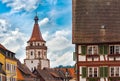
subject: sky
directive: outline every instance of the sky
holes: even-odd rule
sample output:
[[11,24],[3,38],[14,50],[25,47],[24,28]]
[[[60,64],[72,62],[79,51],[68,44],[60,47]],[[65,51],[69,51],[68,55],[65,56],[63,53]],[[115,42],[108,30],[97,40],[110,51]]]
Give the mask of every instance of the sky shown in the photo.
[[74,46],[72,43],[72,0],[26,0],[0,0],[0,43],[13,52],[16,53],[16,57],[20,59],[21,63],[26,57],[26,52],[25,48],[27,44],[28,39],[29,40],[32,33],[33,26],[34,24],[34,19],[33,21],[37,11],[37,14],[39,18],[39,23],[40,29],[42,33],[44,40],[46,40],[46,44],[48,48],[47,54],[49,59],[50,59],[51,64],[50,62],[51,67],[55,67],[61,65],[65,65],[63,66],[70,65],[74,65],[73,58]]

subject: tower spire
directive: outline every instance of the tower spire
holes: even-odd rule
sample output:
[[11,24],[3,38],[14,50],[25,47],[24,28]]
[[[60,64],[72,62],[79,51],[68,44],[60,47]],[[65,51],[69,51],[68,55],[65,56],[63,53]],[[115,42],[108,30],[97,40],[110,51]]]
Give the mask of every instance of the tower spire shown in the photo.
[[39,19],[37,15],[37,11],[36,14],[36,15],[34,19],[35,20],[35,24],[38,24],[38,21]]
[[45,42],[42,36],[42,34],[39,27],[38,21],[39,19],[37,15],[37,11],[36,13],[36,16],[34,18],[35,22],[32,33],[30,40],[28,42],[32,41],[30,42],[35,41],[44,41]]

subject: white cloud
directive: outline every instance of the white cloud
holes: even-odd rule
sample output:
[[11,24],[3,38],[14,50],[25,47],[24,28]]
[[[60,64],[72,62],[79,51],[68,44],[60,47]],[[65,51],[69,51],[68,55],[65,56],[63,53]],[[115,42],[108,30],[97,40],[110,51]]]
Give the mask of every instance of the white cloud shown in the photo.
[[9,27],[9,25],[6,20],[2,19],[0,19],[0,32],[3,32],[7,30],[7,27]]
[[39,22],[40,27],[41,26],[46,24],[50,21],[49,20],[48,18],[45,18]]
[[52,51],[59,51],[67,48],[71,46],[72,46],[71,41],[66,37],[70,35],[70,31],[68,30],[62,30],[60,31],[56,31],[54,34],[50,36],[51,38],[48,42],[47,40],[47,44],[49,47],[48,48]]
[[69,30],[60,30],[58,31],[54,32],[56,33],[49,34],[49,32],[47,32],[44,34],[42,35],[46,36],[47,39],[48,37],[46,44],[47,42],[48,52],[48,58],[50,58],[51,62],[51,67],[53,67],[61,65],[74,65],[74,63],[72,57],[73,54],[72,54],[74,50],[73,47],[73,45],[71,43],[71,39],[69,39],[70,34],[71,36],[71,31]]
[[13,11],[17,11],[24,10],[28,11],[31,10],[36,9],[40,1],[41,0],[26,0],[28,1],[24,0],[2,0],[3,3],[6,3],[7,6],[12,8]]
[[[64,30],[55,31],[57,32],[50,34],[49,31],[43,33],[43,36],[46,41],[48,49],[48,57],[51,61],[51,67],[54,67],[60,65],[72,65],[74,64],[72,57],[72,52],[74,51],[73,49],[73,45],[71,43],[71,39],[69,37],[71,34],[71,30],[65,29],[67,30],[62,29]],[[8,49],[16,53],[17,58],[19,58],[23,63],[23,59],[24,59],[26,55],[25,53],[26,41],[27,41],[29,37],[27,37],[24,33],[20,32],[19,28],[17,28],[13,30],[9,29],[11,28],[9,22],[8,22],[4,19],[0,19],[0,27],[2,26],[1,30],[0,31],[4,31],[3,30],[6,32],[0,32],[0,43],[1,43]],[[44,22],[44,19],[43,20]]]
[[[19,60],[24,61],[22,59],[26,57],[21,57],[25,55],[25,50],[24,50],[26,45],[24,44],[26,44],[25,40],[26,42],[27,38],[25,35],[24,33],[23,35],[22,31],[21,33],[17,27],[15,30],[12,30],[8,27],[12,26],[8,23],[10,22],[8,22],[4,19],[0,19],[0,24],[1,22],[0,27],[2,26],[2,28],[0,30],[0,43],[4,45],[7,49],[15,53],[16,53],[17,58],[23,58]],[[1,32],[2,31],[4,32]]]
[[65,66],[68,65],[74,65],[75,62],[73,62],[73,56],[72,51],[68,51],[70,52],[67,52],[62,55],[58,57],[56,57],[57,59],[55,61],[51,62],[52,67],[55,67],[61,65]]

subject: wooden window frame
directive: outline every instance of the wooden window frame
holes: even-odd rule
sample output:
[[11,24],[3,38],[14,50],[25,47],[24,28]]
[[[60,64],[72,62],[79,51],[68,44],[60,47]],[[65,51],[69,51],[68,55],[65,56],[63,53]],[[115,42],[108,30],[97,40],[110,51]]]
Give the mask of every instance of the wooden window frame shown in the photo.
[[[99,75],[98,76],[99,68],[97,67],[88,67],[88,77],[92,77],[90,78],[94,77],[98,77]],[[92,76],[90,76],[90,68],[92,71],[91,70],[92,74],[91,72]],[[96,70],[97,74],[95,72],[95,69],[98,69]],[[96,74],[97,76],[94,75]]]
[[[98,46],[96,45],[88,45],[87,48],[87,54],[93,55],[96,54],[98,54]],[[92,53],[89,53],[89,48],[93,48],[91,50]],[[95,54],[95,49],[96,49],[96,53]]]

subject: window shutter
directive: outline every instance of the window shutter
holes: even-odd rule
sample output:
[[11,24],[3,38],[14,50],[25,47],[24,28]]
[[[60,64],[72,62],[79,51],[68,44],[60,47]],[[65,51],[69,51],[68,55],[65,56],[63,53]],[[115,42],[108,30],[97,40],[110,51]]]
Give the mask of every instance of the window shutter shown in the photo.
[[108,77],[108,67],[100,67],[100,77]]
[[103,67],[100,67],[99,69],[100,73],[100,77],[103,77]]
[[82,48],[81,47],[82,51],[82,54],[85,55],[87,50],[87,46],[81,46]]
[[104,54],[108,54],[108,45],[105,45],[104,48]]
[[73,52],[73,61],[76,61],[77,55],[76,57],[76,52]]
[[99,45],[99,54],[103,54],[103,45]]
[[104,74],[105,72],[104,77],[108,77],[108,67],[104,67]]
[[87,76],[87,68],[86,67],[82,67],[82,78],[86,78]]

